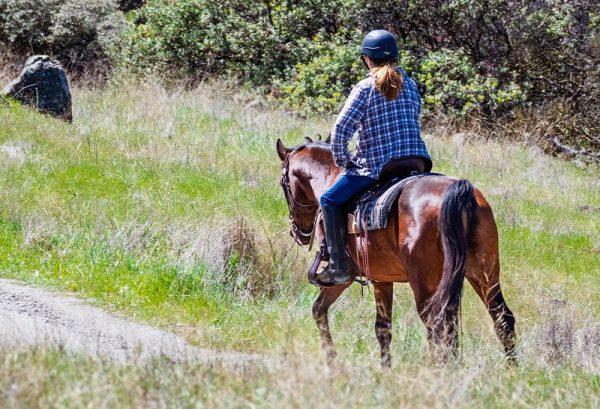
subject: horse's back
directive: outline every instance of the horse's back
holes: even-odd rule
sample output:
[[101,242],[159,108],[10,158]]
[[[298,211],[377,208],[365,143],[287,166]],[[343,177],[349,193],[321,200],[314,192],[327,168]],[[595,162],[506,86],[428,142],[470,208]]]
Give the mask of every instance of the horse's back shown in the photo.
[[[460,179],[442,175],[435,175],[437,176],[426,177],[415,180],[415,182],[406,187],[398,199],[398,213],[400,217],[405,217],[405,221],[412,219],[418,223],[426,223],[437,222],[445,196],[447,189]],[[475,219],[482,222],[489,218],[493,219],[492,209],[483,194],[480,190],[473,186],[473,193],[476,204]]]
[[[407,186],[399,197],[389,216],[387,229],[369,232],[369,270],[373,279],[381,281],[412,282],[419,278],[428,277],[424,285],[436,285],[443,271],[444,257],[440,228],[440,215],[446,192],[459,178],[437,175],[420,178]],[[488,202],[480,191],[474,187],[473,194],[477,205],[474,214],[473,231],[469,241],[475,248],[483,241],[497,249],[497,234],[492,212]],[[483,234],[490,234],[491,244],[487,237],[481,240]]]

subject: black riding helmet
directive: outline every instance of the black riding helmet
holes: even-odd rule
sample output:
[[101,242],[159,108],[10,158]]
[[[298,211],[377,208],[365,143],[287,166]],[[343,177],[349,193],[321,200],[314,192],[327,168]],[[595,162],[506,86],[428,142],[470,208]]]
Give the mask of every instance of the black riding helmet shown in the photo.
[[361,54],[369,57],[376,62],[380,62],[395,61],[398,57],[399,52],[396,41],[392,33],[386,30],[373,30],[366,35],[361,45]]

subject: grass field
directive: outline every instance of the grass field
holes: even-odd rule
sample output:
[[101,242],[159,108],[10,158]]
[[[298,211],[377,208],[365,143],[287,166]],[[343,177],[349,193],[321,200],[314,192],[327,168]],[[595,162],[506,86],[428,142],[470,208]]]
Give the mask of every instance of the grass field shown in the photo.
[[69,291],[118,313],[172,330],[201,347],[256,352],[288,359],[287,368],[271,373],[261,371],[233,374],[223,369],[162,362],[117,365],[50,349],[0,350],[0,399],[12,407],[178,407],[377,407],[600,407],[600,173],[597,167],[580,168],[524,146],[457,137],[442,126],[429,128],[426,138],[438,172],[467,177],[485,193],[495,212],[500,232],[502,279],[506,299],[516,316],[521,366],[517,369],[506,368],[491,322],[473,291],[466,287],[462,313],[461,363],[441,368],[428,362],[426,342],[409,287],[400,285],[395,290],[391,373],[381,373],[378,364],[378,346],[374,333],[375,308],[371,291],[361,298],[359,288],[351,288],[334,307],[330,320],[343,371],[333,376],[327,372],[310,310],[318,290],[304,282],[309,257],[288,236],[287,208],[278,184],[279,162],[273,145],[279,136],[290,146],[315,133],[327,134],[332,118],[304,118],[265,107],[250,94],[224,92],[222,84],[168,94],[156,84],[131,84],[98,91],[74,89],[74,124],[70,126],[15,106],[0,103],[0,275]]

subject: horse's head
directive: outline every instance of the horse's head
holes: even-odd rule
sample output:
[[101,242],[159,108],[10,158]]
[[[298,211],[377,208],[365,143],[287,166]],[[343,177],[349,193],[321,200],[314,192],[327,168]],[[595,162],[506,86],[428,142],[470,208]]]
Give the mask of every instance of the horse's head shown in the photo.
[[331,151],[321,143],[315,143],[309,138],[305,138],[305,144],[290,148],[285,147],[279,138],[276,147],[282,163],[282,174],[280,183],[286,199],[292,224],[290,234],[299,245],[308,245],[315,231],[315,221],[319,205],[319,198],[327,183],[327,177],[331,170]]

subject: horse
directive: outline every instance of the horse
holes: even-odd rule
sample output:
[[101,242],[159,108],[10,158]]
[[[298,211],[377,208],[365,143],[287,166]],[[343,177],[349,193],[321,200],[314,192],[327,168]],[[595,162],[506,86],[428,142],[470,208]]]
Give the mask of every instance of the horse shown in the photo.
[[[404,188],[389,213],[387,227],[372,231],[365,237],[349,233],[347,244],[355,270],[366,271],[373,286],[376,305],[375,333],[380,346],[382,368],[391,368],[390,344],[391,340],[393,283],[408,283],[413,291],[417,310],[426,330],[430,350],[435,359],[447,360],[458,353],[458,322],[464,279],[468,281],[484,304],[493,321],[496,334],[503,346],[507,362],[512,365],[517,364],[516,347],[515,319],[504,298],[499,279],[500,272],[497,229],[492,210],[482,193],[467,180],[440,175],[433,175],[415,179]],[[309,245],[316,236],[320,241],[324,237],[322,223],[318,222],[319,198],[334,182],[343,169],[335,164],[329,144],[306,138],[304,144],[287,149],[279,138],[275,144],[282,168],[282,185],[287,203],[292,226],[290,234],[299,245]],[[338,286],[322,287],[312,309],[328,364],[335,366],[337,355],[329,328],[328,309],[352,283]]]

